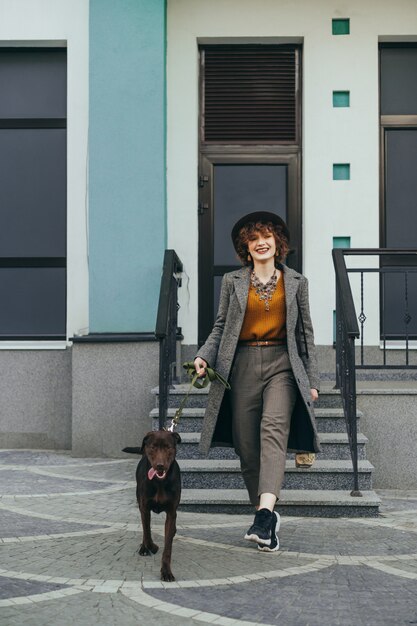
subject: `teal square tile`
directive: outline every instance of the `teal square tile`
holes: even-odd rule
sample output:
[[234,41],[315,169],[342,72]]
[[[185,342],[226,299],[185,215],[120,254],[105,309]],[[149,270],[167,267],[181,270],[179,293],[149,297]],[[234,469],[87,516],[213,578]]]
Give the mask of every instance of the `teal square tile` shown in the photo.
[[348,163],[344,163],[340,164],[333,164],[333,180],[350,180],[350,164]]
[[348,107],[350,106],[350,92],[348,91],[333,91],[333,107],[337,108]]
[[351,246],[351,237],[349,236],[339,236],[337,237],[333,237],[333,248],[350,248]]
[[335,35],[349,35],[350,33],[350,19],[348,18],[334,18],[336,19],[332,19],[332,34]]

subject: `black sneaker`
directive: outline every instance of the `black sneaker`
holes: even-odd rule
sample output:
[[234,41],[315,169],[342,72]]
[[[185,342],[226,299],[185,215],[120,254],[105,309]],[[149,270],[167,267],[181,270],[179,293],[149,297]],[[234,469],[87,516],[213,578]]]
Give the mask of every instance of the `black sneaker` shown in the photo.
[[253,541],[263,546],[269,546],[271,542],[271,526],[273,514],[267,509],[264,508],[257,511],[255,515],[254,522],[247,532],[244,538],[249,541]]
[[279,544],[278,531],[280,527],[280,517],[278,513],[274,511],[272,516],[271,527],[271,540],[269,545],[262,545],[258,544],[258,550],[269,552],[279,551]]

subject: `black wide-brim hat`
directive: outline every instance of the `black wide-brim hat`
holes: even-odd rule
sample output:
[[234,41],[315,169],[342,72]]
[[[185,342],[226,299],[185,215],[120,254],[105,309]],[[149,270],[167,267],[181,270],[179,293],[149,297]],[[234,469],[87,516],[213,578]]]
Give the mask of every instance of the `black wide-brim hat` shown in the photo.
[[289,242],[290,238],[290,235],[288,227],[283,219],[274,213],[263,211],[258,211],[246,215],[238,220],[233,227],[231,233],[231,237],[236,250],[236,242],[241,228],[250,223],[255,224],[259,222],[264,223],[272,222],[270,223],[281,226],[282,230],[282,234],[286,237]]

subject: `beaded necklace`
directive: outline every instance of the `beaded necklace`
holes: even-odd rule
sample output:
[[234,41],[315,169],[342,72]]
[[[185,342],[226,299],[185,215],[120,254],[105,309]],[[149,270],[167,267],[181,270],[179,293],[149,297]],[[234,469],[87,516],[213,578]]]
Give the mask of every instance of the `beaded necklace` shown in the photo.
[[254,270],[252,270],[250,279],[253,287],[256,293],[259,297],[260,302],[264,301],[265,305],[265,310],[267,311],[271,310],[269,304],[276,289],[277,281],[278,280],[276,267],[273,274],[266,284],[263,284],[260,280],[256,275]]

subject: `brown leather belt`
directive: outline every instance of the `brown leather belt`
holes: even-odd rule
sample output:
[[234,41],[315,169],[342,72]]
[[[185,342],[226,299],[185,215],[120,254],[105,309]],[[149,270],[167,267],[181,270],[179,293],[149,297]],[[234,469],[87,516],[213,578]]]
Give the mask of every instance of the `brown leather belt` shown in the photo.
[[284,345],[286,345],[286,340],[284,339],[273,339],[269,340],[262,340],[256,341],[258,340],[250,341],[239,341],[239,346],[259,346],[259,347],[263,346]]

